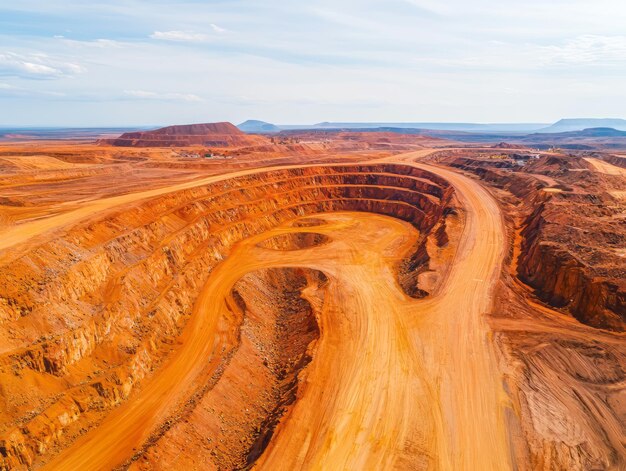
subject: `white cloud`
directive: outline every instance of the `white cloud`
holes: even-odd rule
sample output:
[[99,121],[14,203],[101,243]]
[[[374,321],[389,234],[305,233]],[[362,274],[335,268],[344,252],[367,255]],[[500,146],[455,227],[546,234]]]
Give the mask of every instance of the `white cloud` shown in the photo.
[[98,39],[86,41],[75,40],[66,38],[63,36],[55,36],[55,38],[60,40],[62,44],[75,48],[84,47],[82,48],[105,49],[122,48],[128,45],[128,43],[118,41],[109,39]]
[[[212,37],[210,35],[202,32],[192,31],[171,30],[169,31],[156,31],[150,35],[150,38],[159,40],[181,42],[203,42],[208,40]],[[227,32],[227,30],[214,23],[208,25],[213,33],[222,34]]]
[[201,102],[204,100],[197,95],[193,94],[175,93],[160,93],[142,90],[124,90],[124,95],[132,98],[144,100],[176,101],[193,102]]
[[0,76],[13,76],[22,78],[39,79],[55,79],[75,75],[84,72],[85,68],[78,64],[53,58],[41,53],[19,54],[10,52],[0,53]]
[[124,44],[118,41],[107,39],[98,39],[94,41],[90,41],[82,42],[83,44],[92,46],[98,48],[120,48],[124,46]]
[[449,3],[433,0],[403,0],[407,3],[416,7],[421,10],[427,11],[439,15],[447,15],[452,13],[455,11],[455,7],[453,5],[449,5]]
[[213,31],[217,33],[225,33],[227,30],[213,23],[211,23],[210,26]]
[[208,38],[207,34],[200,33],[181,31],[156,31],[149,36],[153,39],[170,41],[193,42],[199,42],[207,40]]
[[539,50],[543,56],[543,61],[554,64],[573,65],[596,64],[622,64],[626,55],[626,36],[614,36],[582,35],[566,41],[560,45],[555,45],[540,47]]
[[[626,107],[626,92],[622,84],[626,75],[626,4],[621,0],[526,0],[523,8],[513,0],[446,0],[358,0],[293,2],[241,0],[236,2],[197,2],[151,2],[145,0],[86,3],[75,0],[20,0],[14,9],[33,14],[18,34],[4,33],[0,53],[0,79],[16,89],[1,89],[4,95],[49,92],[65,93],[67,98],[44,100],[40,94],[13,110],[10,117],[31,123],[34,117],[54,123],[82,118],[88,122],[162,123],[207,120],[242,120],[252,115],[280,122],[308,122],[330,120],[410,121],[427,120],[547,120],[565,115],[623,114]],[[42,31],[42,11],[68,19],[61,28],[52,23]],[[58,80],[24,80],[35,78],[63,78]],[[99,102],[98,114],[93,112],[93,102]],[[115,22],[102,22],[102,18],[116,18]],[[70,40],[81,31],[81,40]],[[66,37],[53,39],[55,32]],[[7,56],[6,50],[20,55]]]
[[25,97],[48,98],[59,98],[64,97],[67,95],[61,92],[46,90],[47,89],[40,90],[21,87],[12,85],[12,84],[0,82],[0,97]]
[[561,70],[591,71],[600,66],[624,70],[626,53],[626,36],[582,35],[553,41],[549,44],[531,42],[521,43],[498,41],[476,42],[470,50],[448,51],[430,55],[407,57],[405,63],[424,68],[437,68],[448,71],[475,71],[487,74],[498,72],[504,73],[524,71],[545,73],[549,69],[551,74],[558,74]]

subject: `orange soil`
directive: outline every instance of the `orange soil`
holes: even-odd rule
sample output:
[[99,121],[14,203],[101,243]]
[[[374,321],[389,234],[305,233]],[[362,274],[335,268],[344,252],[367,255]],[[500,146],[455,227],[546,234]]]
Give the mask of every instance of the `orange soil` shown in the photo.
[[617,175],[626,176],[626,169],[617,166],[599,159],[595,158],[585,158],[585,160],[592,164],[599,172],[609,175]]
[[258,238],[248,239],[212,274],[194,308],[195,314],[181,339],[182,345],[168,363],[152,378],[140,394],[111,414],[96,430],[81,439],[49,465],[53,469],[77,469],[88,465],[105,468],[118,464],[145,440],[172,404],[191,387],[201,369],[218,357],[222,340],[218,320],[226,309],[225,301],[233,284],[250,270],[280,266],[305,266],[324,271],[332,281],[329,288],[330,302],[324,306],[320,321],[322,335],[303,395],[258,465],[263,469],[316,469],[329,467],[384,468],[408,463],[417,450],[442,469],[504,469],[510,466],[504,418],[506,401],[483,315],[488,312],[504,241],[500,212],[492,198],[477,183],[448,171],[435,169],[454,184],[466,213],[466,226],[453,269],[440,296],[424,301],[409,301],[395,281],[392,263],[412,244],[410,225],[370,214],[325,215],[330,224],[319,227],[321,233],[332,234],[335,243],[293,253],[270,253],[257,249]]
[[[259,469],[320,469],[353,467],[357,469],[401,469],[411,464],[417,469],[509,469],[510,463],[503,413],[507,403],[484,318],[489,308],[503,248],[503,229],[498,206],[478,184],[451,172],[437,169],[438,173],[452,181],[466,211],[466,225],[454,265],[439,296],[422,301],[408,301],[395,282],[388,254],[399,254],[409,238],[403,225],[385,221],[388,230],[360,228],[370,217],[352,216],[358,223],[352,236],[344,238],[341,230],[329,227],[335,237],[348,245],[345,249],[328,247],[310,250],[311,258],[307,265],[322,270],[336,281],[331,287],[331,300],[322,313],[322,336],[315,359],[311,365],[303,395],[258,463]],[[305,264],[308,257],[304,253],[291,263]],[[416,462],[415,454],[424,456]]]
[[[420,300],[409,297],[400,285],[398,266],[424,237],[411,224],[388,216],[368,212],[342,211],[306,214],[310,224],[296,224],[304,219],[289,220],[234,243],[224,259],[209,272],[180,335],[169,338],[169,353],[116,407],[93,419],[87,432],[34,463],[53,470],[110,469],[122,465],[137,469],[216,469],[216,460],[200,453],[198,441],[189,440],[190,456],[167,444],[187,441],[186,430],[175,426],[200,417],[181,414],[181,405],[196,407],[190,398],[227,366],[226,354],[237,347],[241,334],[234,328],[233,288],[244,276],[266,269],[290,267],[320,270],[329,282],[316,290],[323,291],[323,303],[309,287],[302,292],[315,309],[321,335],[311,346],[312,360],[299,374],[296,401],[287,407],[264,452],[254,462],[254,468],[272,470],[311,469],[410,469],[481,470],[554,469],[558,465],[585,470],[585,445],[605,441],[619,448],[619,426],[599,398],[584,396],[602,412],[580,412],[567,397],[556,395],[554,410],[523,399],[527,379],[509,350],[521,337],[512,335],[505,347],[494,336],[494,326],[512,333],[521,327],[512,319],[487,320],[495,302],[514,290],[518,296],[531,296],[503,280],[508,241],[502,210],[493,195],[480,183],[451,169],[415,162],[436,152],[433,147],[392,155],[385,151],[349,152],[336,157],[325,144],[306,148],[306,158],[291,148],[275,146],[255,161],[254,151],[232,161],[207,162],[178,157],[166,149],[123,150],[96,146],[36,148],[13,146],[0,149],[0,167],[8,169],[0,183],[9,193],[10,205],[0,207],[0,251],[4,265],[82,224],[135,208],[164,195],[174,196],[237,177],[262,175],[269,170],[333,167],[331,162],[394,163],[425,170],[447,181],[454,188],[458,225],[448,222],[446,253],[428,241],[430,272],[420,274],[430,294]],[[580,455],[566,459],[548,450],[539,462],[528,459],[525,443],[551,436],[550,422],[568,423],[592,437],[580,441]],[[538,313],[523,331],[574,336],[546,307],[530,301],[519,313],[520,318]],[[103,183],[96,196],[84,193],[90,182],[122,166],[128,170],[122,190]],[[322,243],[279,250],[270,247],[288,244],[282,237],[292,233],[321,234]],[[597,159],[587,159],[598,171],[622,176],[624,170]],[[618,350],[620,336],[605,332],[594,339]],[[39,386],[49,380],[50,373],[27,373]],[[561,378],[545,369],[543,380],[560,386]],[[397,188],[376,183],[372,190],[401,194]],[[554,419],[555,409],[570,406],[571,416]],[[626,459],[617,451],[603,462],[624,463]],[[117,299],[120,289],[112,282],[106,299]],[[582,434],[561,433],[568,446]],[[39,192],[42,198],[28,205],[28,195]],[[110,346],[106,358],[114,359],[117,345]],[[0,460],[9,447],[0,439]],[[365,184],[353,193],[366,198]],[[577,341],[594,332],[579,330]],[[616,372],[615,391],[624,389]],[[176,169],[174,181],[165,179],[170,170]],[[345,149],[344,135],[336,148]],[[586,426],[593,416],[599,425]],[[63,392],[56,379],[50,383]],[[63,440],[62,431],[52,440]],[[81,160],[85,152],[94,158]],[[565,322],[578,329],[569,317]]]

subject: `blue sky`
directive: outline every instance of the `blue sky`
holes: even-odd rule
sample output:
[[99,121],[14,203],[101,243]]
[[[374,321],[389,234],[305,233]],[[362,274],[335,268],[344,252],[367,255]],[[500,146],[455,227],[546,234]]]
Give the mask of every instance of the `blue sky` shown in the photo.
[[251,118],[283,124],[327,121],[394,121],[549,122],[564,117],[626,117],[626,4],[621,0],[438,1],[434,0],[311,0],[304,2],[269,0],[148,1],[0,0],[0,125],[99,126],[151,125],[228,120],[236,123]]

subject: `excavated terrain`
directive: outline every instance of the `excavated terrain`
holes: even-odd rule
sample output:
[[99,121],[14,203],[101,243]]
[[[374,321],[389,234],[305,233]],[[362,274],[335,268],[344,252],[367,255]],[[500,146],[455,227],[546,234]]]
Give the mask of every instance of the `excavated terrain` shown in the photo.
[[479,151],[460,150],[433,155],[433,159],[476,175],[490,185],[506,211],[510,250],[499,284],[490,322],[503,353],[503,362],[507,364],[505,376],[518,412],[511,429],[525,438],[512,447],[523,469],[625,469],[626,403],[626,341],[624,334],[626,315],[626,251],[626,211],[622,191],[626,186],[625,159],[605,154],[586,156],[522,153],[532,158],[520,160],[519,150],[506,152],[483,149]]
[[[625,230],[625,170],[620,156],[536,154],[522,148],[471,149],[443,141],[373,133],[293,133],[269,139],[252,136],[197,142],[191,136],[239,134],[221,124],[175,127],[123,138],[117,145],[13,144],[0,147],[0,452],[0,470],[49,469],[279,469],[625,470],[626,466]],[[207,159],[204,145],[220,155]]]
[[491,158],[446,157],[452,166],[475,173],[498,188],[504,188],[517,199],[516,206],[524,206],[519,216],[525,218],[519,225],[520,235],[519,259],[516,263],[518,278],[534,288],[541,299],[552,306],[566,310],[580,321],[591,326],[620,332],[626,330],[626,270],[623,260],[626,244],[625,207],[623,189],[626,183],[626,170],[592,157],[546,155],[540,158],[528,160],[521,168],[515,159]]
[[[152,199],[134,207],[119,209],[106,218],[97,218],[81,224],[23,254],[8,252],[3,265],[1,295],[3,400],[4,421],[3,440],[6,465],[31,464],[97,424],[108,411],[129,399],[136,385],[162,363],[172,349],[170,339],[181,335],[208,275],[239,241],[264,232],[284,221],[305,215],[340,210],[359,210],[391,215],[411,222],[423,232],[421,245],[426,244],[426,235],[441,219],[452,193],[445,181],[424,171],[390,164],[366,166],[339,166],[281,170],[235,178]],[[234,361],[238,357],[232,349],[240,328],[242,314],[234,310],[223,323],[232,323],[230,339],[224,339],[223,357],[210,372],[209,380],[224,368],[222,361]],[[282,237],[264,240],[260,245],[278,249],[303,247],[308,238],[315,245],[315,236],[289,239]],[[247,290],[236,288],[235,306],[246,305]],[[243,278],[238,284],[248,286],[254,281]],[[294,394],[288,387],[282,394]],[[285,315],[283,311],[265,315]]]

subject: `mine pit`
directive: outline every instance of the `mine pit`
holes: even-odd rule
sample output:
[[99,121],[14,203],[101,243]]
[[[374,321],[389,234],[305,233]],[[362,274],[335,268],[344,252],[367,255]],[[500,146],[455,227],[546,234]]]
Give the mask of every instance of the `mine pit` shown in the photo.
[[[556,156],[511,168],[475,156],[476,150],[440,151],[436,166],[414,161],[432,153],[325,156],[329,161],[305,161],[283,155],[266,169],[250,155],[234,158],[228,174],[201,159],[185,164],[165,150],[123,153],[119,150],[158,143],[178,147],[188,139],[204,143],[202,134],[181,135],[177,126],[159,134],[129,134],[117,143],[115,163],[50,152],[50,159],[4,159],[8,197],[1,199],[0,326],[0,470],[117,468],[135,470],[204,469],[506,469],[512,456],[523,456],[532,469],[620,469],[623,413],[623,291],[610,257],[623,258],[618,174],[586,172],[602,192],[578,185],[565,167],[579,164]],[[119,170],[125,177],[119,188],[93,200],[90,190]],[[251,145],[264,138],[228,134],[229,126],[217,126],[225,143]],[[591,234],[604,249],[582,251]],[[600,232],[590,230],[599,219],[607,223]],[[441,163],[476,176],[461,175]]]
[[257,244],[259,247],[276,250],[298,250],[321,245],[330,242],[331,238],[324,234],[311,232],[289,232],[291,233],[280,234],[264,240]]
[[[312,167],[264,172],[262,177],[243,175],[149,199],[103,218],[77,224],[58,237],[33,246],[0,267],[5,284],[0,289],[0,296],[6,301],[0,305],[1,335],[9,341],[0,358],[0,377],[9,384],[17,377],[34,385],[19,408],[15,405],[5,408],[5,423],[14,423],[3,434],[6,445],[1,457],[8,466],[24,463],[41,463],[51,446],[68,449],[58,457],[57,465],[71,456],[78,429],[88,429],[114,411],[106,423],[115,424],[113,419],[156,384],[155,378],[186,351],[185,342],[170,355],[172,340],[194,330],[201,298],[214,271],[233,257],[233,251],[244,239],[261,246],[287,252],[307,247],[312,250],[330,246],[330,236],[311,232],[270,234],[273,227],[303,224],[309,214],[311,221],[329,223],[328,217],[318,218],[314,214],[353,211],[393,216],[426,235],[436,225],[450,203],[452,189],[446,181],[421,169],[392,164]],[[215,328],[226,329],[219,344],[234,362],[238,354],[228,339],[237,335],[237,314],[216,313]],[[204,374],[207,379],[211,368],[224,372],[211,391],[219,387],[229,366],[216,360]],[[88,434],[75,445],[99,436],[104,447],[107,426],[99,426],[97,434]],[[62,405],[79,396],[81,407],[75,411]],[[257,453],[264,439],[258,438],[245,453]],[[428,255],[424,249],[415,263],[428,264]],[[40,374],[51,378],[40,388],[36,387]],[[180,378],[193,378],[189,365]],[[62,393],[51,396],[49,382]],[[47,271],[36,268],[41,261],[46,259]],[[100,367],[102,357],[109,359],[104,369]],[[62,417],[71,412],[72,421],[54,417]],[[176,401],[160,405],[173,408]],[[128,452],[122,446],[117,455]],[[399,279],[391,271],[390,280]],[[410,289],[417,289],[415,278]]]
[[298,219],[292,223],[293,228],[294,227],[311,227],[324,225],[326,223],[325,219],[308,217],[309,218],[302,218]]
[[230,308],[237,312],[239,341],[216,386],[204,395],[186,420],[175,424],[145,455],[149,461],[156,455],[173,453],[176,447],[184,447],[188,450],[193,449],[195,454],[210,456],[222,469],[245,469],[254,462],[266,447],[278,422],[296,398],[300,384],[299,375],[311,360],[313,344],[320,336],[313,305],[322,303],[324,275],[313,270],[289,268],[272,268],[250,272],[234,284],[230,297],[233,301]]

